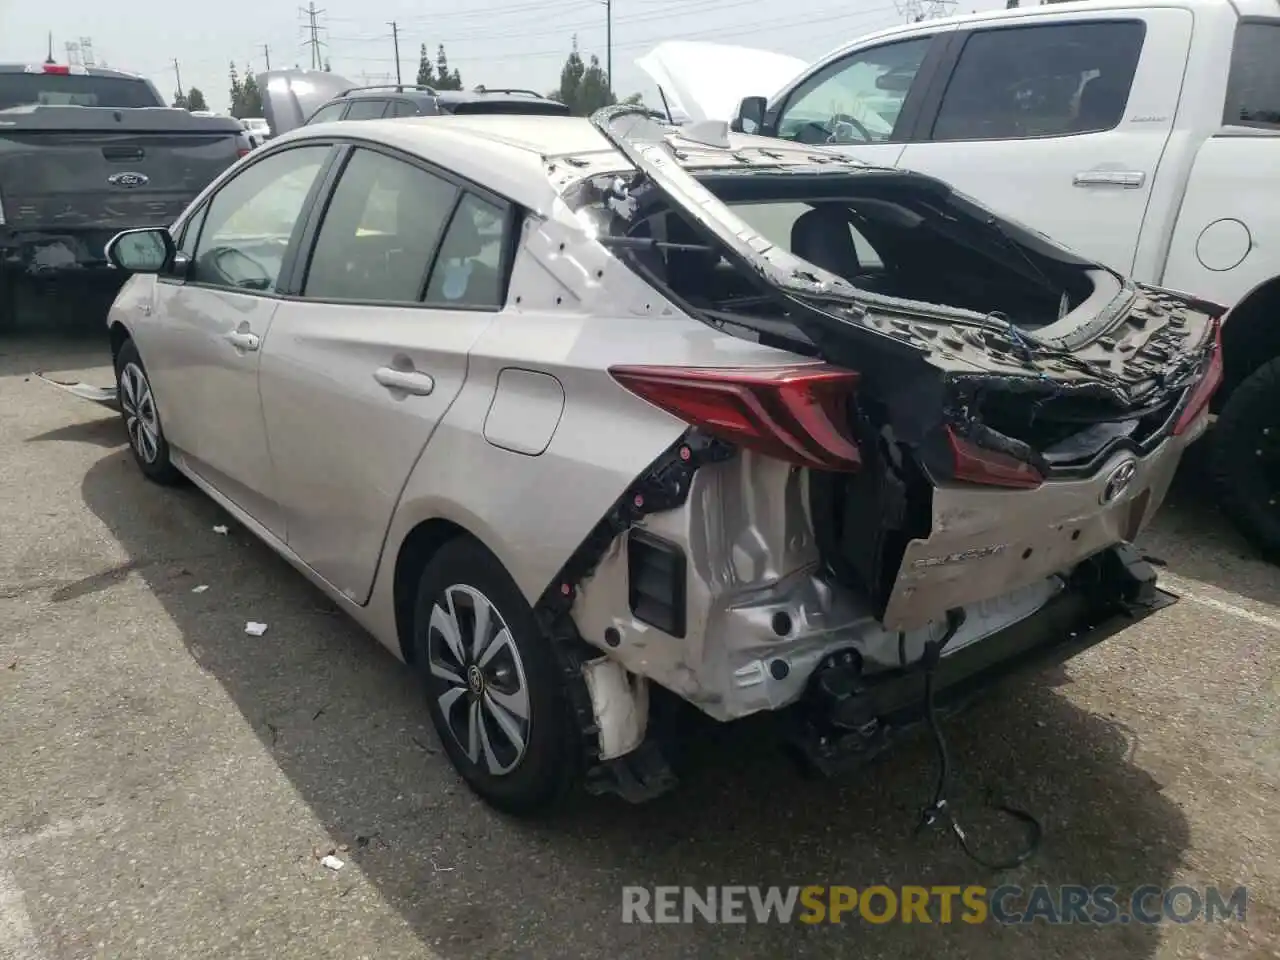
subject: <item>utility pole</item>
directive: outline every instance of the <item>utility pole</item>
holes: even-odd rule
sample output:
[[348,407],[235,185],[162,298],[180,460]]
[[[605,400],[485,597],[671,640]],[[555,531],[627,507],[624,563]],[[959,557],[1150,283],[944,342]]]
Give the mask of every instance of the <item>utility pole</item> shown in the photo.
[[398,24],[394,21],[389,22],[393,32],[393,41],[395,60],[397,86],[401,85],[401,67],[398,40]]
[[304,43],[311,47],[311,63],[312,69],[319,69],[323,62],[319,52],[321,44],[318,34],[317,17],[325,13],[323,9],[317,10],[314,2],[310,2],[306,8],[300,8],[300,13],[309,19],[309,39]]
[[175,57],[172,62],[175,71],[177,90],[177,96],[181,99],[185,98],[181,80],[179,60]]
[[269,45],[263,43],[262,48],[264,55],[266,67],[267,71],[271,71]]
[[612,56],[612,0],[602,0],[606,13],[606,60],[607,90],[611,98],[613,93]]

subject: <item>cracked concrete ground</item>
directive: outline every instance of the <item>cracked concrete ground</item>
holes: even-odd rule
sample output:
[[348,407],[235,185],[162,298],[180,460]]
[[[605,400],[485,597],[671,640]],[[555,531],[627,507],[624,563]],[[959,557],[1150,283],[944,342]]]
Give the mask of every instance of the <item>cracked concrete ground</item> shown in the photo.
[[[587,799],[564,821],[535,827],[504,820],[475,802],[446,763],[408,673],[285,564],[234,524],[225,537],[211,531],[227,518],[194,489],[163,490],[143,482],[130,460],[114,415],[26,377],[32,369],[108,383],[104,341],[98,337],[0,340],[0,894],[0,960],[323,958],[672,957],[857,957],[1280,958],[1280,572],[1255,560],[1214,513],[1191,465],[1144,545],[1168,562],[1166,581],[1184,600],[1060,669],[1015,685],[948,725],[958,772],[956,803],[980,842],[1007,842],[975,808],[987,787],[1041,815],[1045,847],[1033,863],[995,879],[964,859],[947,834],[910,835],[935,773],[927,743],[912,741],[855,783],[804,782],[769,749],[758,725],[726,729],[694,745],[695,767],[677,793],[643,808]],[[1245,924],[1019,928],[848,923],[841,928],[621,924],[622,885],[1000,883],[1249,885]],[[317,861],[332,849],[347,865],[334,873]],[[270,624],[263,638],[243,633],[249,619]]]

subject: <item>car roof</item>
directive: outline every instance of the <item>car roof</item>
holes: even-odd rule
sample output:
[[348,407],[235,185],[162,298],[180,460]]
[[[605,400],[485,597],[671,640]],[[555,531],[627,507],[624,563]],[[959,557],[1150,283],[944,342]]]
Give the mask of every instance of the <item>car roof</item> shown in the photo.
[[489,101],[529,102],[556,102],[534,91],[498,89],[492,90],[479,89],[467,90],[438,90],[412,86],[389,85],[385,87],[355,88],[333,99],[335,101],[372,98],[381,99],[392,97],[414,100],[428,100],[433,99],[446,106],[462,103]]
[[[286,144],[312,140],[364,142],[389,146],[456,173],[545,217],[571,216],[558,200],[567,188],[587,177],[633,171],[633,164],[585,117],[552,115],[490,114],[448,114],[434,117],[365,120],[360,122],[330,121],[296,128],[270,141],[273,152]],[[687,168],[739,167],[746,161],[740,154],[745,148],[757,148],[772,164],[797,162],[794,158],[777,159],[790,153],[810,160],[823,149],[727,131],[727,125],[720,124],[728,145],[715,146],[687,139],[695,130],[669,125],[668,133],[680,139],[681,164]]]

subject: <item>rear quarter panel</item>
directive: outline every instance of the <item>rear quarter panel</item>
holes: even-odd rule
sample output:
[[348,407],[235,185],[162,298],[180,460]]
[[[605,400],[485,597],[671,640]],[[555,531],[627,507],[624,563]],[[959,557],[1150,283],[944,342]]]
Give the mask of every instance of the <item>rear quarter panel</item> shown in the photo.
[[1261,284],[1280,274],[1280,132],[1241,129],[1222,133],[1205,141],[1197,153],[1178,215],[1161,284],[1232,307]]

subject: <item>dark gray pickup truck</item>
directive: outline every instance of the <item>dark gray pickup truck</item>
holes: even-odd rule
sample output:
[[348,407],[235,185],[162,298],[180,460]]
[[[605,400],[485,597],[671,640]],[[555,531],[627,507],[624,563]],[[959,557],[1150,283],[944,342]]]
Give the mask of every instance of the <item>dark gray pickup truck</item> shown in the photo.
[[143,78],[112,70],[48,64],[0,66],[0,330],[13,320],[17,285],[109,271],[103,245],[116,233],[129,227],[168,226],[212,179],[250,150],[241,123],[229,117],[197,117],[183,109],[168,108],[154,86]]

